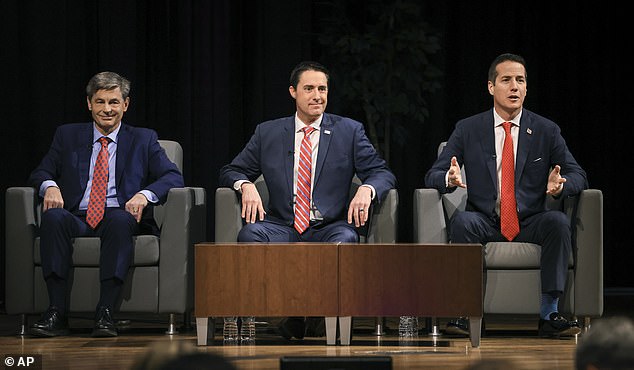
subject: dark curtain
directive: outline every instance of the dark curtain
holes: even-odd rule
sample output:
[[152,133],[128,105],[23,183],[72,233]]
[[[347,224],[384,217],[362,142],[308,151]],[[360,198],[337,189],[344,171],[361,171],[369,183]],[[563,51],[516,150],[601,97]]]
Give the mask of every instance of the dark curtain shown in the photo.
[[[62,123],[90,120],[83,88],[94,73],[110,69],[132,80],[131,105],[123,121],[157,130],[161,138],[177,140],[184,146],[184,174],[187,185],[206,187],[208,204],[208,240],[214,240],[214,196],[219,168],[233,158],[248,140],[258,122],[294,113],[294,104],[288,93],[288,75],[298,60],[319,58],[321,48],[315,40],[321,31],[321,1],[312,0],[248,1],[238,0],[198,1],[193,0],[125,1],[72,0],[48,2],[25,0],[3,0],[0,4],[0,64],[4,83],[0,91],[0,111],[2,122],[2,168],[0,178],[3,194],[9,186],[23,186],[31,170],[37,165],[48,148],[55,128]],[[630,106],[634,95],[629,85],[630,60],[624,55],[631,47],[625,10],[603,3],[582,4],[563,2],[427,2],[425,22],[430,22],[442,35],[442,50],[433,58],[444,73],[441,91],[430,98],[430,116],[426,127],[413,128],[406,145],[393,147],[391,166],[398,177],[401,202],[399,240],[411,242],[412,191],[422,185],[423,175],[435,157],[437,144],[447,138],[457,120],[492,107],[486,87],[487,69],[492,59],[503,51],[521,54],[528,60],[528,92],[526,107],[559,123],[572,153],[589,174],[590,186],[603,190],[605,206],[605,284],[609,287],[634,287],[634,277],[627,270],[634,254],[624,232],[630,226],[627,211],[632,208],[632,197],[616,192],[627,187]],[[0,212],[0,300],[4,300],[5,236],[5,211]],[[345,114],[345,108],[330,102],[334,110]],[[5,209],[5,196],[1,196],[0,209]]]

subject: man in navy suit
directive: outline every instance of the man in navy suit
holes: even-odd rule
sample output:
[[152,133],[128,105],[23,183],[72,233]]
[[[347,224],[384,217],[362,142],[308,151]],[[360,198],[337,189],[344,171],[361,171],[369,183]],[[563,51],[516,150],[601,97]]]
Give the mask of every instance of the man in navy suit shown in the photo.
[[[568,261],[572,252],[571,225],[564,212],[545,209],[546,197],[566,197],[577,194],[588,187],[586,174],[569,151],[557,124],[522,107],[527,91],[527,76],[524,58],[513,54],[502,54],[493,61],[488,72],[488,89],[493,98],[493,109],[462,120],[458,122],[444,149],[425,177],[425,186],[438,189],[440,193],[452,192],[458,187],[466,188],[468,196],[466,212],[456,212],[450,221],[449,238],[454,243],[485,243],[510,240],[502,234],[500,222],[500,200],[502,151],[505,135],[503,124],[509,125],[515,154],[514,187],[519,233],[510,239],[519,242],[529,242],[541,245],[541,277],[542,291],[539,330],[540,336],[558,336],[579,334],[580,330],[578,323],[567,319],[558,312],[558,301],[565,287]],[[469,334],[465,319],[460,319],[447,325],[447,333]],[[463,164],[467,178],[462,178],[460,164]]]
[[[52,337],[69,333],[67,316],[68,278],[72,264],[72,238],[86,236],[97,236],[101,238],[100,257],[100,299],[96,308],[95,323],[92,335],[98,337],[118,335],[111,314],[119,297],[133,254],[133,235],[141,233],[157,233],[158,229],[153,220],[152,205],[164,202],[170,189],[184,186],[183,177],[174,163],[169,160],[160,145],[155,130],[133,127],[122,123],[122,118],[129,105],[130,81],[112,72],[101,72],[92,77],[86,87],[88,109],[92,112],[93,122],[61,125],[56,131],[50,149],[39,165],[30,175],[29,184],[37,189],[43,202],[40,230],[40,246],[43,274],[47,287],[50,305],[39,321],[32,325],[31,333],[36,336]],[[94,181],[95,163],[102,146],[102,137],[106,137],[103,157],[107,156],[108,177],[105,189],[105,208],[100,214],[104,216],[94,228],[87,223],[86,216]]]
[[[310,61],[299,63],[291,73],[289,91],[296,104],[296,113],[292,116],[260,123],[247,145],[230,163],[220,170],[219,186],[231,187],[241,194],[242,216],[247,223],[238,234],[239,242],[359,242],[359,236],[355,228],[365,225],[368,219],[368,210],[372,202],[380,202],[397,183],[394,176],[368,139],[361,123],[348,118],[325,113],[328,95],[329,73],[323,65]],[[303,129],[309,126],[313,129],[309,139],[312,143],[312,167],[310,171],[310,219],[306,231],[298,231],[294,222],[300,149],[301,142],[304,136]],[[269,192],[268,212],[264,210],[261,198],[253,183],[260,175],[264,176]],[[348,205],[351,184],[355,174],[363,182]],[[298,325],[289,333],[298,338],[303,337],[303,325]],[[292,336],[281,326],[282,334],[287,337]]]

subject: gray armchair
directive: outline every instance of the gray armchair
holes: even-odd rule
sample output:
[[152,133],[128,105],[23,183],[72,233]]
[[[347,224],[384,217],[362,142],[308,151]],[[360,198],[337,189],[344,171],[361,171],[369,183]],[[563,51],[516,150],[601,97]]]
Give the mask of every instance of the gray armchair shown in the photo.
[[[168,334],[175,333],[175,314],[184,314],[184,325],[188,326],[191,312],[193,308],[194,244],[205,240],[206,227],[206,194],[203,188],[184,187],[171,189],[165,204],[154,207],[154,216],[160,228],[160,236],[142,235],[135,237],[134,258],[124,286],[119,312],[169,314]],[[6,309],[8,314],[21,314],[21,331],[25,334],[27,314],[42,313],[48,306],[48,296],[40,264],[38,228],[41,209],[35,189],[28,187],[11,187],[6,192]],[[76,238],[74,244],[72,286],[69,310],[73,312],[93,312],[99,298],[99,256],[100,242],[98,237]],[[181,145],[175,141],[158,140],[168,156],[181,170],[183,154]]]
[[[591,318],[600,317],[603,312],[603,204],[602,191],[595,189],[587,189],[576,197],[549,203],[549,207],[564,211],[570,218],[573,229],[573,253],[570,260],[567,286],[560,304],[561,311],[584,319],[587,327]],[[484,314],[538,314],[540,310],[540,246],[532,243],[506,242],[493,242],[485,244],[484,279]],[[447,223],[455,211],[465,209],[467,193],[465,189],[458,189],[452,193],[441,195],[436,189],[414,189],[413,220],[414,241],[418,243],[448,243]],[[443,150],[445,142],[439,146],[438,153]]]
[[[397,232],[397,221],[398,193],[396,189],[391,189],[388,193],[384,201],[378,205],[372,205],[370,222],[367,226],[367,230],[360,230],[361,242],[376,243],[395,243]],[[243,223],[241,216],[241,205],[239,197],[232,188],[225,187],[221,187],[216,190],[215,201],[215,242],[236,242],[238,233],[242,227]],[[261,176],[254,182],[263,201],[265,210],[267,209],[269,194],[266,184],[262,176]],[[350,199],[352,198],[361,184],[359,179],[355,177],[350,190]]]

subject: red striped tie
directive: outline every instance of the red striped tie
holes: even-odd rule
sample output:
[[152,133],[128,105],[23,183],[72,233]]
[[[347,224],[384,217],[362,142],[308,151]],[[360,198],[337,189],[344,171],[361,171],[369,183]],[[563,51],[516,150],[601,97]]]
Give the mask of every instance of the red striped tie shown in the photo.
[[109,174],[108,157],[109,157],[108,148],[109,139],[105,137],[101,137],[99,140],[101,144],[101,149],[95,162],[93,174],[92,184],[86,218],[87,223],[94,229],[100,222],[102,220],[105,208],[105,202],[108,179]]
[[514,239],[519,232],[519,226],[515,194],[514,177],[514,157],[513,142],[510,129],[512,122],[504,122],[503,127],[505,131],[505,138],[503,147],[502,160],[501,203],[500,207],[501,229],[501,233],[510,241]]
[[298,169],[297,190],[295,209],[294,227],[301,235],[308,227],[310,219],[310,207],[311,185],[312,163],[312,145],[310,139],[310,135],[315,129],[310,126],[303,128],[304,134],[301,144],[300,149]]

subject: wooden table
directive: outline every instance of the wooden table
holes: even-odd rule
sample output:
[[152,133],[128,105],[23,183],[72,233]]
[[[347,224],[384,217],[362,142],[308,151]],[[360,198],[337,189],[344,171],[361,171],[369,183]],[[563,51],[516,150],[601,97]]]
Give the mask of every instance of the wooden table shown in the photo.
[[198,345],[207,345],[209,318],[229,316],[255,316],[276,317],[299,316],[326,316],[327,345],[336,345],[336,326],[339,319],[341,345],[350,345],[351,319],[355,316],[396,316],[405,315],[435,317],[446,316],[468,316],[470,320],[472,346],[479,347],[482,309],[482,246],[478,244],[390,244],[258,243],[200,243],[195,246],[195,312],[197,323]]

